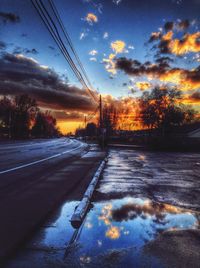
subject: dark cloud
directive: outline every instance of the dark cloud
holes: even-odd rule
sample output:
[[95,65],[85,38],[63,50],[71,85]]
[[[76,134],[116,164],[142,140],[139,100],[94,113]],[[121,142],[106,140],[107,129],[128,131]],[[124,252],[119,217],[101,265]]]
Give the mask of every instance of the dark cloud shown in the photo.
[[162,60],[161,60],[155,64],[152,64],[152,63],[148,61],[143,64],[136,60],[128,59],[124,57],[120,58],[119,57],[116,61],[116,68],[125,72],[126,74],[131,75],[139,76],[143,75],[152,74],[156,75],[157,74],[163,73],[169,69],[169,65],[166,61]]
[[[151,50],[154,51],[156,50],[157,55],[164,54],[172,54],[177,56],[181,56],[190,52],[196,53],[195,52],[200,52],[200,34],[198,31],[193,33],[190,33],[186,30],[193,24],[187,19],[176,22],[166,22],[164,26],[164,28],[166,32],[165,33],[157,32],[152,32],[147,44],[150,43],[154,42],[153,46],[152,46]],[[181,35],[180,31],[182,31]],[[181,37],[179,36],[182,35]]]
[[148,64],[146,63],[143,64],[135,60],[129,59],[128,59],[124,57],[116,59],[116,69],[124,71],[127,74],[133,76],[143,76],[143,75],[155,78],[165,82],[178,84],[183,90],[189,90],[196,89],[200,88],[200,66],[194,69],[190,70],[185,69],[181,68],[171,67],[170,64],[171,59],[167,57],[162,57],[164,58],[157,59],[157,62]]
[[200,66],[197,67],[197,68],[190,71],[187,71],[187,73],[185,69],[185,71],[187,79],[188,80],[194,83],[200,83]]
[[151,35],[148,41],[150,43],[161,39],[162,35],[162,33],[160,32],[154,32],[152,33],[151,34]]
[[194,101],[200,101],[200,92],[198,91],[196,92],[195,92],[189,96],[189,100],[190,99]]
[[160,57],[156,59],[156,63],[163,64],[168,64],[168,67],[170,62],[174,62],[174,60],[167,56],[165,57]]
[[178,23],[178,25],[179,29],[184,30],[188,29],[190,25],[190,21],[187,19],[185,20],[183,20]]
[[49,68],[44,66],[39,65],[39,63],[30,58],[24,56],[5,53],[0,59],[0,94],[16,95],[17,94],[28,94],[37,100],[41,106],[54,109],[61,110],[91,111],[95,109],[95,104],[91,100],[86,90],[80,89],[76,87],[65,83],[56,72]]
[[73,111],[73,112],[57,111],[53,111],[52,114],[58,119],[56,120],[63,121],[74,121],[79,122],[84,120],[84,118],[85,114],[80,112]]
[[157,47],[158,49],[159,50],[157,55],[162,54],[169,54],[171,53],[169,45],[170,44],[170,40],[161,40],[158,45]]
[[0,18],[3,22],[4,23],[8,23],[8,22],[12,23],[16,23],[20,22],[20,17],[17,15],[13,13],[1,12],[0,13]]
[[0,50],[5,50],[7,48],[7,44],[5,42],[1,41],[0,42]]
[[170,21],[168,22],[166,22],[164,26],[165,31],[169,31],[173,30],[174,26],[174,22]]
[[27,54],[38,54],[39,52],[34,48],[32,49],[26,49],[23,51]]
[[55,50],[55,47],[49,45],[48,47],[50,48],[48,49]]
[[15,47],[14,51],[13,49],[13,54],[25,54],[23,53],[28,54],[34,54],[35,55],[39,53],[37,50],[38,49],[33,48],[31,49],[18,47]]

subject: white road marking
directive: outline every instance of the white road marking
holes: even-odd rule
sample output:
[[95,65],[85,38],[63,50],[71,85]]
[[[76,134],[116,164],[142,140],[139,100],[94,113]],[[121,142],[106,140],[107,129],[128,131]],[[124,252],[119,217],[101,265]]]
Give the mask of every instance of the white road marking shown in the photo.
[[[11,144],[11,146],[7,145],[7,147],[2,147],[0,148],[4,150],[7,149],[13,149],[23,147],[36,146],[40,146],[44,144],[46,145],[50,143],[51,145],[51,143],[55,143],[59,140],[54,140],[56,141],[46,141],[35,143],[37,142],[29,144],[24,144],[12,146]],[[72,140],[67,140],[68,142]]]
[[26,164],[22,165],[9,169],[1,171],[0,170],[0,174],[3,174],[13,171],[24,168],[30,166],[43,162],[44,162],[51,159],[56,158],[65,154],[71,152],[80,148],[85,144],[81,143],[79,146],[70,150],[68,150],[58,154],[45,158],[39,160]]

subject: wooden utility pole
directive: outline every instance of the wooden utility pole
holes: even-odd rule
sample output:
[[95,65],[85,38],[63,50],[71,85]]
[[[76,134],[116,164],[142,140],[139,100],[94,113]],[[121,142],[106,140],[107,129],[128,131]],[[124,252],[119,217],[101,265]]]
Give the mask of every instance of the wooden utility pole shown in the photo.
[[100,126],[99,124],[100,132],[100,140],[99,140],[101,148],[104,149],[105,138],[104,135],[105,134],[104,131],[103,121],[102,106],[102,98],[100,94],[99,105],[100,121]]
[[86,130],[87,118],[85,114],[84,118],[84,122],[85,126],[84,137],[86,143]]
[[85,114],[84,121],[85,125],[85,129],[86,129],[87,119],[86,115]]
[[100,132],[102,130],[103,126],[102,122],[103,124],[102,119],[102,99],[100,94],[100,98],[99,103],[100,101],[99,106],[100,120]]

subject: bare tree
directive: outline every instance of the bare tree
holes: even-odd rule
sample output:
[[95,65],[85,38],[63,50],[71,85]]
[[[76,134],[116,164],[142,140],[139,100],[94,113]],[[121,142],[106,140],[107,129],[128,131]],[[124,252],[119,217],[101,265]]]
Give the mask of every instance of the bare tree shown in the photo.
[[157,129],[161,131],[163,135],[164,135],[171,130],[172,126],[179,126],[185,123],[191,122],[194,118],[195,114],[194,110],[189,107],[182,104],[178,105],[178,101],[181,97],[181,92],[176,89],[162,88],[156,87],[150,92],[144,92],[140,100],[140,116],[143,126],[152,129]]

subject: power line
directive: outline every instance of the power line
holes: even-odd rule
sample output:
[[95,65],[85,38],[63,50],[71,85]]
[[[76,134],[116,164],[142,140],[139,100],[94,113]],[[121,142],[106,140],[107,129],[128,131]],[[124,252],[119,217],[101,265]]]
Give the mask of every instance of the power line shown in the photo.
[[32,3],[39,15],[46,27],[49,32],[59,48],[61,52],[67,61],[70,66],[70,67],[82,85],[88,91],[95,102],[97,102],[96,97],[95,99],[94,95],[88,87],[80,72],[77,68],[66,47],[60,35],[55,23],[41,0],[31,0]]
[[80,77],[81,81],[80,81],[84,87],[88,90],[90,94],[93,98],[95,100],[94,94],[91,92],[84,80],[81,74],[76,67],[76,66],[73,61],[65,46],[64,45],[64,44],[61,37],[60,36],[57,28],[54,22],[49,13],[45,7],[42,1],[40,0],[39,1],[44,9],[47,15],[51,21],[55,29],[60,41],[62,42],[62,44],[66,50],[70,59],[70,60],[78,73]]
[[96,115],[97,112],[99,108],[98,106],[95,111],[92,113],[88,115],[87,116],[87,121],[91,121]]
[[[70,65],[70,66],[74,72],[77,72],[76,75],[77,76],[78,76],[78,72],[76,70],[71,60],[70,59],[69,53],[65,50],[64,44],[63,44],[61,39],[59,39],[58,31],[56,35],[50,23],[49,22],[47,17],[41,7],[38,1],[36,0],[36,4],[31,0],[31,1],[35,7],[37,11],[44,23],[48,30],[52,36],[54,40],[57,44],[62,53],[67,60]],[[79,81],[81,82],[81,78],[79,77],[77,77]]]
[[60,26],[67,41],[80,67],[91,89],[92,88],[94,90],[92,85],[88,77],[84,67],[74,47],[71,39],[63,23],[56,7],[53,0],[48,0],[49,3],[52,9],[54,14],[57,19]]

